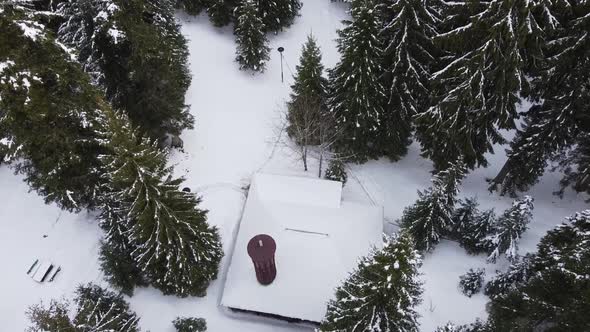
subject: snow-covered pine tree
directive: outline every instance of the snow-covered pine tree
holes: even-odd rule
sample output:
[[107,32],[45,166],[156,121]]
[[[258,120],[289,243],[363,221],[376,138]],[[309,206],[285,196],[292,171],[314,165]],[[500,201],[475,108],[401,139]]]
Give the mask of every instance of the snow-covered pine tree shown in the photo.
[[335,146],[335,150],[355,161],[361,162],[384,155],[384,148],[397,142],[390,141],[385,142],[380,135],[380,131],[384,111],[382,106],[385,99],[384,89],[378,76],[382,71],[380,63],[383,54],[378,36],[380,25],[379,19],[372,0],[354,0],[351,5],[352,20],[345,23],[346,27],[338,32],[339,37],[337,41],[341,58],[338,64],[329,72],[330,84],[329,98],[328,103],[331,111],[334,115],[339,138]]
[[515,261],[518,256],[518,241],[527,228],[532,218],[533,202],[533,198],[529,196],[525,196],[524,198],[514,201],[511,208],[507,209],[498,219],[494,228],[494,234],[489,236],[490,246],[488,261],[495,262],[498,257],[503,253],[509,261]]
[[77,287],[75,302],[77,306],[77,311],[73,321],[78,331],[106,331],[129,332],[137,332],[140,330],[138,326],[139,318],[135,313],[130,310],[129,305],[123,298],[123,297],[96,285],[90,284]]
[[412,236],[415,241],[417,250],[431,251],[443,235],[448,234],[450,228],[453,223],[452,217],[458,191],[458,187],[466,172],[465,166],[460,160],[450,165],[446,170],[441,171],[434,176],[432,180],[432,186],[423,192],[418,191],[419,198],[413,205],[404,209],[402,216],[399,222]]
[[[287,120],[287,134],[293,139],[297,139],[297,128],[301,128],[305,126],[303,122],[310,121],[313,126],[319,126],[319,120],[322,114],[312,115],[312,120],[306,119],[310,116],[309,112],[303,111],[307,114],[300,114],[300,111],[306,109],[316,109],[325,112],[327,107],[326,104],[328,80],[323,75],[324,67],[322,63],[322,58],[321,51],[314,37],[310,34],[302,48],[301,54],[294,79],[294,83],[291,87],[292,91],[287,105],[288,109]],[[311,137],[310,145],[316,143],[317,137]],[[317,136],[318,128],[312,128],[311,131],[317,134],[311,136]],[[310,102],[320,104],[313,107],[308,107]]]
[[205,332],[207,329],[206,321],[202,318],[186,317],[178,317],[172,322],[177,332]]
[[458,24],[450,26],[450,30],[437,34],[436,39],[450,55],[446,66],[432,75],[433,95],[430,108],[416,118],[419,139],[422,144],[424,156],[433,160],[437,169],[461,155],[470,168],[489,165],[484,154],[493,151],[492,144],[505,142],[497,129],[514,129],[517,116],[516,107],[520,100],[520,95],[529,95],[529,86],[526,75],[540,55],[543,32],[532,12],[537,10],[535,1],[512,1],[495,0],[488,2],[477,2],[469,1],[454,3],[450,7],[453,12],[460,10],[465,14],[474,13],[466,20],[458,20]]
[[463,294],[469,297],[479,292],[483,285],[485,270],[480,268],[475,270],[471,269],[465,274],[460,276],[459,287]]
[[208,7],[211,1],[212,0],[176,0],[176,4],[175,5],[177,9],[179,9],[184,10],[187,14],[195,16],[199,15],[202,11]]
[[472,254],[487,253],[491,250],[492,243],[489,237],[495,230],[496,216],[493,208],[479,213],[468,223],[464,224],[461,233],[457,234],[458,240],[462,247]]
[[506,294],[502,294],[493,298],[489,306],[490,320],[495,326],[497,331],[518,330],[527,331],[542,330],[563,331],[586,331],[590,326],[590,317],[587,313],[590,308],[590,247],[590,210],[586,210],[568,218],[569,222],[561,225],[550,231],[541,239],[533,264],[534,271],[524,283],[518,284]]
[[491,298],[494,298],[498,296],[505,295],[510,291],[527,282],[534,273],[533,264],[535,257],[533,254],[528,254],[521,258],[523,259],[518,258],[511,264],[506,272],[499,273],[487,283],[484,289],[484,294]]
[[411,237],[405,233],[385,238],[383,248],[378,250],[374,248],[368,256],[361,258],[357,268],[350,275],[336,290],[336,299],[329,302],[326,316],[319,329],[323,332],[334,331],[379,331],[387,332],[402,331],[418,331],[417,313],[415,307],[421,302],[422,286],[421,282],[418,278],[419,274],[418,269],[421,263],[420,255],[414,250]]
[[429,82],[432,69],[441,53],[434,43],[434,36],[438,34],[436,26],[440,24],[437,12],[434,7],[436,0],[376,0],[377,8],[383,22],[383,27],[379,35],[384,47],[382,67],[384,71],[383,80],[386,92],[385,109],[381,127],[382,134],[388,138],[389,143],[387,155],[395,161],[407,153],[407,146],[411,143],[412,117],[416,114],[423,112],[428,105],[430,94]]
[[107,226],[107,242],[125,238],[129,243],[117,243],[121,247],[130,246],[130,253],[137,267],[141,269],[147,280],[165,294],[174,294],[180,296],[204,296],[209,282],[217,277],[218,265],[223,253],[216,228],[206,224],[206,211],[198,209],[200,198],[179,189],[183,179],[172,179],[172,169],[166,165],[166,153],[158,149],[156,145],[146,138],[139,137],[131,128],[125,116],[107,111],[108,147],[111,152],[102,158],[107,181],[104,187],[102,196],[104,205],[117,207],[101,214],[102,226]]
[[[559,159],[563,161],[560,166],[565,169],[576,167],[578,159],[564,157],[567,151],[577,144],[583,144],[584,134],[590,132],[590,121],[588,117],[588,100],[590,100],[590,89],[583,88],[590,79],[590,63],[588,55],[590,51],[590,38],[587,33],[590,28],[590,6],[587,1],[551,1],[545,11],[546,18],[543,22],[544,30],[547,34],[542,65],[532,78],[534,98],[541,103],[532,107],[525,114],[525,125],[517,134],[511,143],[506,164],[491,182],[490,189],[513,195],[518,191],[526,191],[539,180],[551,160]],[[588,183],[584,181],[584,174],[576,173],[571,177],[566,176],[562,185],[572,185],[576,191],[587,191]],[[538,1],[539,4],[546,4],[546,1]]]
[[[31,321],[32,325],[28,330],[34,332],[47,331],[56,332],[65,331],[78,332],[101,331],[134,332],[139,332],[140,330],[138,326],[139,318],[134,312],[130,310],[128,303],[119,295],[93,284],[79,286],[76,291],[76,295],[74,300],[75,308],[68,308],[69,304],[63,300],[61,302],[53,300],[48,308],[38,305],[30,307],[27,313]],[[69,319],[69,311],[73,311],[73,319]]]
[[76,51],[78,60],[104,90],[107,98],[115,108],[125,110],[131,120],[153,139],[161,139],[167,134],[177,135],[186,128],[192,128],[193,119],[185,102],[185,94],[191,79],[187,63],[188,51],[185,39],[181,33],[174,16],[174,1],[70,0],[58,3],[56,14],[64,18],[57,31],[59,40]]
[[222,27],[227,25],[231,23],[234,18],[234,12],[240,1],[238,0],[209,0],[207,11],[209,17],[214,26],[218,27]]
[[452,237],[456,239],[460,239],[465,232],[465,228],[474,223],[474,220],[479,216],[480,212],[478,208],[479,204],[476,197],[472,197],[462,200],[458,200],[458,207],[454,210],[452,218],[452,224],[449,230]]
[[301,9],[302,5],[300,0],[256,0],[258,12],[258,17],[261,18],[264,24],[264,32],[277,32],[291,25]]
[[44,198],[45,202],[55,202],[65,210],[78,210],[94,206],[100,180],[98,156],[103,150],[99,144],[103,138],[97,128],[100,115],[95,102],[99,96],[77,64],[68,61],[69,57],[53,38],[51,31],[42,24],[35,21],[35,14],[18,6],[5,3],[0,5],[0,68],[0,153],[16,172],[23,174],[27,183]]
[[258,17],[257,10],[257,6],[254,0],[243,0],[236,9],[236,23],[234,33],[236,37],[237,48],[236,55],[236,60],[239,64],[242,70],[264,71],[265,67],[265,63],[269,58],[269,53],[268,40],[265,33],[264,22]]

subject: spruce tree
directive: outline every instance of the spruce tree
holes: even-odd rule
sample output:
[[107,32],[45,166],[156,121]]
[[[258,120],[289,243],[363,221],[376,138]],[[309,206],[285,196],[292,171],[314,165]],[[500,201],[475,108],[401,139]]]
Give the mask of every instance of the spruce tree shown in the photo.
[[422,192],[418,191],[419,198],[412,206],[405,208],[399,223],[410,233],[416,242],[416,249],[421,250],[431,251],[440,240],[442,236],[448,234],[449,230],[453,223],[453,212],[459,185],[465,174],[465,166],[460,160],[449,166],[449,168],[436,174],[432,180],[433,186]]
[[342,182],[343,187],[347,183],[348,176],[343,162],[336,159],[329,161],[328,167],[325,172],[324,179]]
[[102,189],[102,205],[117,207],[113,209],[104,208],[101,217],[101,222],[108,236],[106,240],[115,242],[115,246],[130,254],[135,264],[131,269],[139,268],[150,284],[159,289],[165,294],[174,294],[182,297],[189,296],[204,296],[209,282],[217,277],[219,262],[223,254],[217,229],[206,224],[206,211],[198,209],[200,198],[191,193],[185,192],[179,188],[184,179],[172,177],[172,168],[166,165],[166,153],[160,150],[148,139],[137,135],[130,127],[125,116],[111,112],[107,112],[108,146],[111,153],[103,156],[106,183]]
[[332,331],[381,331],[385,332],[402,331],[418,331],[418,314],[414,308],[421,302],[422,286],[418,278],[418,269],[421,263],[419,254],[414,250],[411,237],[407,234],[403,233],[398,236],[386,238],[382,249],[373,249],[369,255],[361,259],[358,266],[336,291],[336,299],[329,302],[326,316],[319,329],[323,332]]
[[590,317],[586,314],[590,308],[590,249],[590,211],[586,210],[569,218],[569,222],[561,225],[550,231],[542,238],[538,246],[538,251],[532,263],[533,271],[525,282],[517,284],[505,294],[493,297],[490,306],[490,321],[498,331],[513,330],[531,331],[536,330],[565,331],[586,331],[590,326]]
[[269,53],[268,40],[265,34],[265,27],[262,19],[257,16],[257,4],[252,0],[244,0],[236,9],[236,23],[234,33],[236,37],[237,48],[236,55],[236,60],[239,64],[241,70],[247,69],[248,70],[263,72],[265,68],[265,63],[269,58]]
[[231,23],[234,18],[233,16],[235,8],[238,6],[239,2],[238,0],[209,0],[207,11],[209,17],[214,26],[218,27],[222,27],[227,25]]
[[[310,121],[313,126],[319,127],[319,122],[323,114],[311,114],[312,120],[307,119],[308,115],[306,111],[302,115],[300,111],[306,109],[318,109],[321,113],[326,112],[326,105],[328,81],[323,75],[324,67],[322,63],[322,57],[320,49],[316,42],[315,38],[310,34],[302,48],[301,54],[294,79],[294,83],[291,87],[292,91],[287,105],[288,109],[287,119],[288,123],[286,130],[290,137],[296,139],[298,135],[296,133],[298,128],[306,127],[303,122]],[[311,143],[316,143],[317,137],[312,137]],[[309,107],[308,103],[318,103],[313,107]],[[318,128],[310,129],[317,134]]]
[[97,157],[104,150],[101,146],[102,136],[99,129],[100,114],[96,102],[98,95],[86,76],[76,64],[68,61],[69,57],[56,41],[48,28],[34,20],[35,14],[20,7],[0,3],[0,46],[0,90],[0,154],[5,162],[11,164],[15,171],[24,175],[27,183],[43,197],[46,203],[55,202],[63,209],[76,211],[87,207],[91,208],[95,205],[97,189],[100,183],[100,163]]
[[382,104],[385,97],[384,89],[377,76],[383,71],[380,65],[382,50],[378,35],[380,23],[372,0],[354,0],[351,6],[352,21],[345,22],[346,27],[338,32],[338,49],[341,55],[340,62],[329,72],[330,84],[330,94],[328,103],[336,121],[336,129],[339,134],[339,138],[335,146],[336,151],[358,162],[363,162],[369,159],[377,158],[385,154],[384,147],[398,142],[385,140],[380,135],[380,129],[382,124],[383,110]]
[[[539,69],[532,76],[533,95],[540,104],[532,106],[525,114],[525,125],[514,138],[507,153],[508,159],[499,173],[491,182],[490,190],[497,190],[502,194],[514,195],[518,191],[525,191],[538,182],[539,178],[553,159],[561,160],[560,167],[566,170],[576,169],[579,158],[566,158],[565,154],[576,144],[584,144],[584,134],[590,132],[590,121],[587,115],[588,111],[589,89],[585,88],[590,78],[590,63],[589,59],[590,41],[587,32],[590,28],[590,4],[578,1],[572,2],[557,1],[549,3],[549,7],[542,11],[547,18],[542,22],[547,35],[543,50],[543,60]],[[587,191],[588,185],[583,181],[584,175],[574,172],[573,177],[565,176],[562,186],[572,185],[576,191]]]
[[491,250],[493,245],[490,236],[495,231],[496,221],[496,216],[494,210],[490,209],[485,211],[479,212],[469,223],[465,224],[460,234],[458,234],[458,240],[462,247],[472,254],[487,253]]
[[382,67],[384,71],[383,78],[386,94],[384,118],[381,128],[383,134],[391,140],[387,155],[396,160],[403,156],[407,153],[407,147],[410,143],[413,116],[424,111],[427,106],[430,95],[429,81],[433,68],[441,53],[434,43],[434,37],[437,33],[437,26],[440,22],[434,0],[425,1],[421,0],[377,0],[377,7],[384,23],[379,35],[384,47]]
[[465,274],[460,276],[459,287],[463,294],[469,297],[473,296],[474,294],[479,293],[483,285],[485,270],[480,268],[475,270],[471,269]]
[[484,292],[488,297],[493,298],[506,295],[508,292],[525,283],[530,279],[534,272],[533,264],[535,257],[533,254],[528,254],[521,258],[520,257],[511,264],[506,272],[499,273],[487,283],[484,289]]
[[179,9],[184,10],[187,14],[195,16],[199,15],[202,11],[208,7],[211,0],[176,0],[176,8]]
[[258,17],[261,18],[264,24],[264,32],[274,32],[276,33],[286,27],[290,27],[302,6],[300,0],[256,0],[258,12]]
[[75,305],[73,319],[70,319],[69,314],[70,309],[67,302],[52,301],[48,309],[40,305],[29,307],[28,315],[31,321],[32,325],[28,330],[34,332],[46,331],[57,332],[63,331],[80,332],[103,331],[132,332],[140,332],[138,325],[139,317],[131,311],[127,302],[119,295],[93,284],[83,285],[78,287],[74,301]]
[[532,218],[533,202],[533,198],[529,196],[525,196],[524,198],[513,202],[512,207],[506,210],[498,219],[495,225],[494,234],[489,237],[490,245],[490,252],[487,260],[493,262],[503,253],[509,261],[514,261],[518,255],[518,241],[527,228]]
[[124,110],[136,126],[153,139],[161,139],[167,134],[179,135],[182,130],[192,128],[193,120],[185,103],[185,94],[191,79],[187,64],[188,52],[186,42],[175,19],[173,1],[113,0],[87,0],[75,1],[71,0],[59,3],[56,13],[65,19],[57,30],[59,40],[76,51],[78,60],[105,92],[107,98],[115,108]]
[[528,1],[507,1],[495,0],[488,3],[467,1],[458,3],[453,6],[452,11],[475,12],[468,20],[462,21],[436,36],[437,40],[450,55],[445,67],[432,74],[433,96],[430,108],[424,113],[417,116],[418,136],[423,148],[423,155],[432,159],[438,169],[461,155],[470,168],[489,165],[484,154],[493,151],[492,145],[505,142],[497,129],[514,129],[517,116],[516,107],[520,100],[520,95],[528,95],[530,88],[526,76],[540,56],[543,42],[543,31],[533,14],[536,10],[536,2]]
[[460,206],[454,210],[452,218],[452,225],[450,229],[451,235],[455,238],[461,238],[462,234],[464,234],[467,227],[474,222],[474,221],[480,213],[478,209],[478,205],[477,198],[473,197],[471,198],[467,198],[464,200],[460,200],[456,203]]

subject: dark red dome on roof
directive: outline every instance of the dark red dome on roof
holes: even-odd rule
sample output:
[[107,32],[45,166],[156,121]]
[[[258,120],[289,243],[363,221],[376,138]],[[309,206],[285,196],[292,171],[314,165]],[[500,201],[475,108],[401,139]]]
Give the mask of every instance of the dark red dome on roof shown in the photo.
[[267,285],[273,282],[276,276],[275,254],[276,248],[276,244],[274,240],[271,236],[264,234],[260,234],[255,236],[248,242],[247,251],[253,262],[258,282],[263,285]]

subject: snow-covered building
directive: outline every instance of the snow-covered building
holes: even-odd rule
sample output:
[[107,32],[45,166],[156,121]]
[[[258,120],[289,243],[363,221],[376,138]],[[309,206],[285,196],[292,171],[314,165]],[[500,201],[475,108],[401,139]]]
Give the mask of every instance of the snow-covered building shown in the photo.
[[[340,182],[306,178],[263,174],[256,174],[251,184],[246,204],[235,242],[221,302],[223,306],[238,311],[251,312],[296,322],[317,323],[323,319],[328,301],[333,298],[335,289],[356,266],[358,257],[367,254],[371,245],[380,246],[383,226],[383,208],[341,200],[342,186]],[[276,264],[276,279],[266,286],[257,281],[254,265],[247,251],[248,242],[259,233],[271,236],[276,242],[275,260]]]

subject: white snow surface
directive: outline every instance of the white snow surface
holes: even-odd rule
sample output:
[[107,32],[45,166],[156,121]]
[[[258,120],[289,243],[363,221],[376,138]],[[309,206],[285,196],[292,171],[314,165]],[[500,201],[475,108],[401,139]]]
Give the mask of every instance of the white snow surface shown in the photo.
[[[187,94],[187,101],[196,119],[195,129],[183,133],[185,153],[176,153],[173,158],[177,173],[187,177],[186,184],[203,196],[203,207],[209,210],[208,221],[219,227],[226,255],[221,264],[219,278],[211,284],[206,298],[181,298],[165,296],[153,288],[138,289],[130,300],[131,306],[141,317],[141,328],[154,332],[174,332],[171,322],[176,316],[197,316],[207,319],[208,331],[217,332],[233,331],[258,332],[310,331],[300,327],[249,315],[231,316],[219,306],[231,248],[245,201],[243,188],[257,172],[316,177],[316,164],[312,159],[309,172],[303,172],[300,161],[276,144],[275,127],[280,109],[288,97],[292,82],[291,73],[297,64],[301,46],[311,31],[321,47],[326,68],[333,67],[338,59],[334,40],[341,20],[347,18],[345,4],[316,0],[304,0],[301,15],[292,27],[269,38],[273,51],[265,73],[259,76],[239,71],[234,59],[235,46],[231,28],[216,29],[210,24],[206,16],[192,17],[179,14],[183,32],[189,40],[190,59],[193,82]],[[78,214],[62,212],[53,205],[46,205],[35,192],[30,193],[21,176],[16,176],[4,165],[0,165],[0,260],[2,264],[0,314],[3,329],[7,331],[22,331],[27,325],[25,310],[31,304],[71,295],[79,283],[94,282],[105,285],[98,263],[98,251],[101,234],[94,216],[85,212]],[[423,302],[419,308],[421,330],[428,332],[449,321],[467,323],[484,316],[486,299],[481,293],[469,298],[458,291],[459,276],[470,268],[485,267],[488,280],[496,269],[506,269],[507,263],[501,259],[495,264],[485,264],[485,256],[470,256],[454,242],[442,241],[433,252],[425,255],[421,270],[425,284]],[[414,144],[405,158],[395,164],[385,160],[371,161],[363,165],[350,165],[348,182],[342,192],[343,200],[383,206],[387,231],[398,229],[395,222],[405,208],[417,198],[416,190],[429,186],[431,163],[419,156],[419,147]],[[552,194],[558,187],[560,174],[548,173],[528,194],[535,198],[534,218],[520,243],[521,253],[532,251],[545,232],[563,221],[565,217],[586,208],[585,196],[578,196],[568,191],[562,200]],[[490,167],[472,172],[461,187],[461,196],[477,196],[483,208],[496,208],[498,213],[510,206],[512,199],[487,192],[485,178],[495,176],[505,160],[504,147],[496,146],[496,155],[489,155]],[[61,266],[62,270],[53,283],[38,284],[25,273],[36,258],[47,259]],[[280,55],[275,51],[278,46],[285,46],[284,59],[285,83],[280,82]]]
[[[257,173],[252,181],[232,256],[222,299],[222,306],[272,314],[319,323],[325,315],[327,302],[334,297],[334,290],[357,265],[358,257],[367,254],[371,246],[381,247],[383,227],[382,208],[375,206],[346,201],[340,202],[341,183],[332,181],[271,175]],[[250,239],[259,234],[268,234],[275,240],[277,247],[275,255],[277,277],[270,285],[262,286],[257,282],[253,265],[246,249]],[[303,193],[302,189],[306,189],[307,195],[284,195],[293,188],[295,193]],[[335,201],[338,204],[320,205],[320,201]]]

